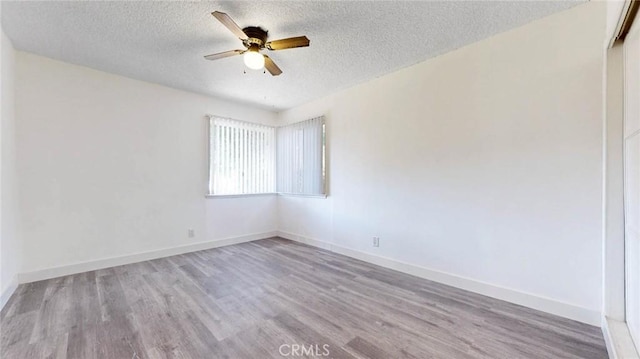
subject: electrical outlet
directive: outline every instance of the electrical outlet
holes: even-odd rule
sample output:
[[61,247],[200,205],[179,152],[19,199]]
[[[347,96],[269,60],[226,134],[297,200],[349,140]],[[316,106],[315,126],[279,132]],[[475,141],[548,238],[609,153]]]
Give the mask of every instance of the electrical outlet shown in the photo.
[[379,237],[373,237],[373,247],[379,247],[380,243],[378,242],[380,241]]
[[195,237],[195,233],[194,229],[188,229],[187,234],[188,234],[188,238],[193,238]]

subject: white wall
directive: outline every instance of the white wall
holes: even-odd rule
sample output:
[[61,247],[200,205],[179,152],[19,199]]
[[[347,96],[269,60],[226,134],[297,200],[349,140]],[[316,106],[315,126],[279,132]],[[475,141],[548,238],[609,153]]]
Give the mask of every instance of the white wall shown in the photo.
[[[279,197],[279,229],[285,233],[321,241],[353,251],[370,254],[524,293],[559,304],[558,314],[599,324],[602,295],[602,184],[603,48],[606,4],[593,1],[349,89],[281,113],[281,122],[289,123],[324,114],[327,119],[330,196],[326,199]],[[372,248],[372,236],[380,237],[380,248]]]
[[[202,242],[272,232],[276,229],[276,197],[269,196],[234,199],[208,199],[204,197],[207,187],[207,113],[243,120],[270,123],[275,121],[275,113],[130,79],[17,51],[16,70],[16,100],[18,163],[21,191],[21,237],[24,244],[24,263],[21,272],[31,272],[48,268]],[[196,237],[191,239],[187,237],[187,228],[194,228]]]
[[0,31],[0,50],[1,54],[0,63],[0,95],[1,99],[0,110],[0,145],[0,227],[0,309],[4,304],[17,284],[15,276],[19,270],[21,255],[21,249],[18,240],[16,226],[17,198],[16,194],[17,188],[15,161],[16,152],[15,147],[14,85],[15,52],[10,40],[5,36],[4,32]]

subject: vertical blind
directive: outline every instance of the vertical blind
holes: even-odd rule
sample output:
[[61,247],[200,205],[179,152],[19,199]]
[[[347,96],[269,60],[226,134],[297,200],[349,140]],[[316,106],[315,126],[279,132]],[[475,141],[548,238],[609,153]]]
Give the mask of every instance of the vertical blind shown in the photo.
[[233,120],[216,117],[210,117],[210,160],[209,193],[215,195],[254,194],[259,193],[275,193],[275,131],[273,127]]
[[282,193],[314,195],[325,195],[325,125],[324,116],[313,119],[277,128],[277,192]]

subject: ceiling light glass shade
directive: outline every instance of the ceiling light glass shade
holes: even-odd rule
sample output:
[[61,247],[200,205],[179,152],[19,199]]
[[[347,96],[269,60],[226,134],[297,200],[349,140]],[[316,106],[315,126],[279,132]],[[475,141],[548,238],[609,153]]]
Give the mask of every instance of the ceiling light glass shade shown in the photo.
[[253,51],[247,51],[244,55],[244,61],[245,65],[251,69],[256,70],[262,69],[264,66],[265,61],[264,57],[261,53]]

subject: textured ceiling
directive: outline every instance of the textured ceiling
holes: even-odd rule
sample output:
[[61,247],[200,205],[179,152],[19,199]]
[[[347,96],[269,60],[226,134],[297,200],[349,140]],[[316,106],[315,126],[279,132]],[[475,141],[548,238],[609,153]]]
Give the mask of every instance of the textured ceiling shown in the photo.
[[[285,109],[377,77],[576,5],[580,1],[467,1],[429,1],[407,2],[390,1],[308,2],[167,2],[12,2],[2,1],[2,27],[18,49],[116,74],[186,90],[253,104],[275,110]],[[203,59],[204,55],[243,47],[238,39],[209,14],[215,10],[226,12],[242,27],[261,26],[269,31],[270,40],[307,34],[311,41],[310,47],[268,53],[284,72],[277,78],[259,71],[246,70],[241,55],[212,62]]]

